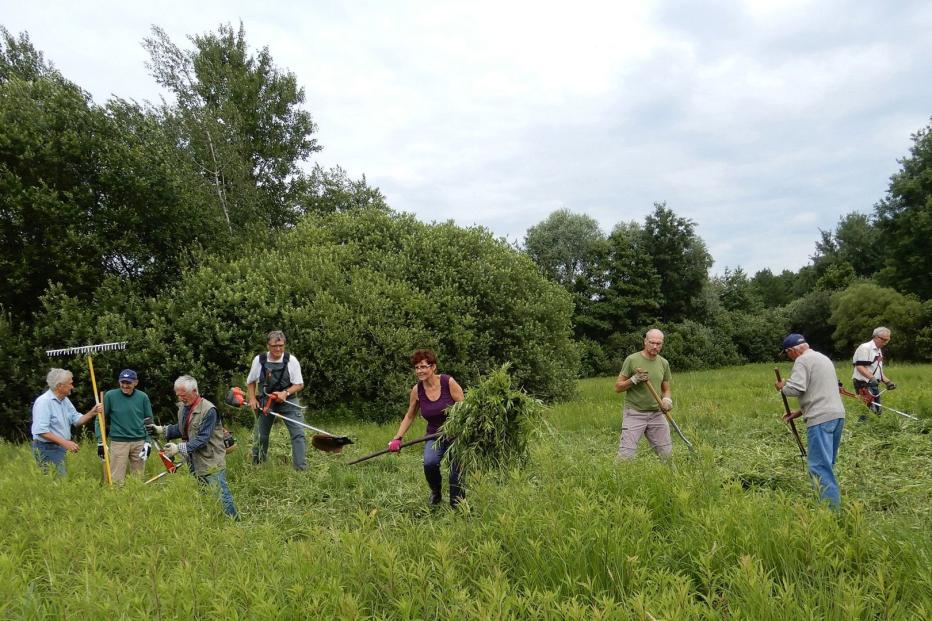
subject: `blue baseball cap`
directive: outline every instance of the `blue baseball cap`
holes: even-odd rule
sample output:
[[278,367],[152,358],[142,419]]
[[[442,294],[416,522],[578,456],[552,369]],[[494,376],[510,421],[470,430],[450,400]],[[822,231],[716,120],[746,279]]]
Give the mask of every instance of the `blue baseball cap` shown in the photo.
[[787,336],[783,341],[782,346],[782,351],[797,346],[801,344],[806,343],[806,339],[803,335],[796,333],[792,333]]
[[134,370],[130,369],[125,369],[120,372],[118,379],[120,381],[134,381],[138,379],[137,374]]

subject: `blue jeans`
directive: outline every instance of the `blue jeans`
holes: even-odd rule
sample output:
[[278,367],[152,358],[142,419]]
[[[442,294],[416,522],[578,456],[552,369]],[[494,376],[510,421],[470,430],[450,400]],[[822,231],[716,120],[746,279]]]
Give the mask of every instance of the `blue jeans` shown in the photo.
[[238,521],[239,517],[238,512],[235,506],[232,495],[226,480],[225,469],[214,473],[196,477],[200,482],[210,487],[214,487],[218,489],[221,503],[225,514]]
[[832,508],[837,510],[840,505],[840,494],[837,481],[833,470],[841,440],[845,419],[839,418],[820,424],[808,427],[807,431],[808,447],[807,461],[810,474],[821,498],[828,501]]
[[53,465],[58,476],[63,476],[66,474],[65,458],[67,452],[65,448],[55,443],[33,440],[32,445],[35,458],[40,468],[44,470],[50,470]]
[[[252,449],[252,461],[256,464],[266,460],[269,444],[269,436],[273,423],[279,419],[271,414],[263,415],[259,412],[257,416],[255,427],[254,442]],[[306,441],[305,432],[303,427],[287,420],[282,420],[289,432],[292,450],[293,465],[296,470],[305,470],[307,466],[306,455]],[[286,404],[274,403],[271,409],[283,416],[299,422],[304,422],[302,410]],[[267,397],[262,397],[259,404],[262,405]]]
[[[442,477],[440,469],[442,458],[450,446],[450,442],[433,439],[426,442],[423,457],[423,466],[426,479],[433,493],[439,496],[442,485]],[[450,459],[449,488],[450,505],[455,506],[466,495],[460,484],[460,469],[458,464]]]

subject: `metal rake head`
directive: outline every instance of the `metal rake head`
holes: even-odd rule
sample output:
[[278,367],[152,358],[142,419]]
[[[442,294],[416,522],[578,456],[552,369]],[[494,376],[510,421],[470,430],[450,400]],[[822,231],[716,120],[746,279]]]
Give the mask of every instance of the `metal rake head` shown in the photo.
[[61,349],[47,350],[45,354],[49,357],[77,355],[83,355],[96,353],[104,351],[121,350],[126,348],[128,342],[115,342],[111,343],[107,343],[65,348]]

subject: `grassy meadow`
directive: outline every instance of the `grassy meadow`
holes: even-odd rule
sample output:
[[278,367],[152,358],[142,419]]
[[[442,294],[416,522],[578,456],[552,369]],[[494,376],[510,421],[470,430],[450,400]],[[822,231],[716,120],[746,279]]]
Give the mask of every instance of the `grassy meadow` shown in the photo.
[[[459,510],[429,509],[418,447],[349,467],[345,461],[383,447],[398,425],[349,425],[308,416],[309,423],[358,439],[340,456],[309,450],[309,471],[298,474],[290,468],[290,447],[282,425],[273,428],[270,462],[257,468],[247,463],[250,430],[236,429],[240,448],[229,455],[228,479],[243,520],[237,523],[222,517],[218,500],[181,472],[147,486],[130,479],[122,489],[102,489],[93,441],[83,439],[81,452],[68,458],[69,477],[59,481],[40,474],[26,445],[0,444],[0,619],[782,619],[932,619],[932,365],[899,365],[888,368],[900,388],[884,396],[887,404],[923,418],[913,423],[888,411],[857,424],[864,405],[845,398],[849,414],[837,469],[844,502],[839,515],[818,504],[789,431],[779,420],[783,405],[773,387],[773,365],[749,366],[674,375],[674,416],[697,450],[693,454],[674,436],[674,461],[662,465],[644,444],[634,462],[616,463],[621,397],[612,391],[613,377],[581,381],[576,400],[548,408],[545,433],[535,441],[530,465],[503,478],[471,478],[466,503]],[[155,457],[147,465],[148,477],[161,470]],[[408,395],[397,395],[399,420]],[[849,365],[839,364],[839,377],[847,379]],[[424,431],[422,420],[407,438]],[[791,364],[779,365],[786,378]]]

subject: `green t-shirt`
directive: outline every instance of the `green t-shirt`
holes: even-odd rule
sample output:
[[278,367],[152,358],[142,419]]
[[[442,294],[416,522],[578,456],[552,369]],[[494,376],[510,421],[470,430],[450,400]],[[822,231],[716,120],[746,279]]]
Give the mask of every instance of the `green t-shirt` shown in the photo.
[[[153,416],[149,397],[143,392],[137,389],[129,396],[125,395],[120,389],[111,389],[104,395],[104,405],[106,417],[108,440],[123,441],[135,441],[147,439],[147,435],[144,426],[144,418]],[[99,442],[101,438],[99,422],[95,417],[95,436]]]
[[[628,356],[624,361],[620,373],[629,378],[636,374],[636,369],[640,368],[648,372],[649,380],[658,394],[662,394],[661,385],[663,381],[669,382],[671,378],[670,366],[667,360],[659,355],[653,360],[646,358],[641,351]],[[625,391],[625,407],[640,411],[660,411],[659,406],[644,383],[640,383]]]

